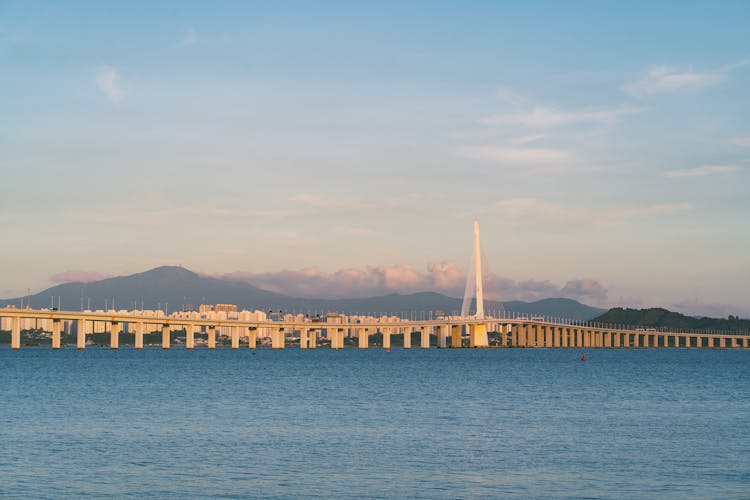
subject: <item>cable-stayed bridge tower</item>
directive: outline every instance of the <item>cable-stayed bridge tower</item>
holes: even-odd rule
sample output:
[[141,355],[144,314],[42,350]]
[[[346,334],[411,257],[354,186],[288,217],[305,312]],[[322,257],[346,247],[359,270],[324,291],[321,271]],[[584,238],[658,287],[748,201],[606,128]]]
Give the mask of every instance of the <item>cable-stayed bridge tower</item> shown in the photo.
[[[474,219],[474,247],[472,255],[472,260],[467,277],[467,281],[463,303],[461,317],[469,317],[473,298],[476,302],[476,310],[473,317],[477,319],[485,319],[484,310],[482,268],[482,254],[481,250],[479,225],[478,220]],[[469,325],[470,347],[488,347],[488,340],[486,324]]]

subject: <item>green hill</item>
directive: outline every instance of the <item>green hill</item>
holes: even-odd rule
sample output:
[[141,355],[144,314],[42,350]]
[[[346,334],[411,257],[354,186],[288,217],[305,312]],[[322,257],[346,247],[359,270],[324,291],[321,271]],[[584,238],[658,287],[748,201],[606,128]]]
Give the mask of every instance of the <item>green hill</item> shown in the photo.
[[640,327],[662,327],[695,330],[709,330],[729,332],[750,332],[750,320],[739,318],[731,315],[727,318],[711,318],[705,317],[699,318],[688,316],[661,308],[639,309],[626,309],[617,307],[612,309],[592,320],[600,323],[635,326]]

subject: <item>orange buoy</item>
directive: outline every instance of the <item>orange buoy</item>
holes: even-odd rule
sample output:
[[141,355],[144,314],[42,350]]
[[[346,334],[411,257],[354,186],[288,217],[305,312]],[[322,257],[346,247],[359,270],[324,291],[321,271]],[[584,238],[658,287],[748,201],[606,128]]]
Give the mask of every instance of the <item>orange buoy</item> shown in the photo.
[[585,361],[587,360],[585,352],[582,352],[581,361]]

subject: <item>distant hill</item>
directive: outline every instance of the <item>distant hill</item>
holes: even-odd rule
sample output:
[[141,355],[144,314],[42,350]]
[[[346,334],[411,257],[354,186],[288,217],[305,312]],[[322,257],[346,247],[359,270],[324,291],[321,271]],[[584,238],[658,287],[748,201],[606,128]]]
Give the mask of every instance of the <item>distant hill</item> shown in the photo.
[[[55,286],[31,296],[31,306],[35,308],[49,307],[53,296],[56,304],[59,296],[62,309],[77,310],[90,304],[92,309],[104,309],[106,303],[109,308],[114,298],[116,309],[130,309],[135,308],[156,309],[181,310],[186,305],[227,303],[250,309],[294,311],[320,314],[331,311],[346,313],[387,313],[419,317],[420,313],[430,311],[442,311],[449,314],[459,314],[463,300],[432,292],[424,292],[409,294],[391,294],[377,297],[342,299],[312,299],[291,297],[257,288],[246,282],[207,277],[178,266],[163,266],[142,273],[106,279],[88,283],[67,283]],[[485,311],[506,311],[524,314],[566,318],[577,320],[588,320],[602,313],[603,309],[593,308],[570,299],[554,298],[530,303],[515,301],[505,303],[486,301]],[[0,300],[0,305],[20,305],[21,298]]]
[[742,319],[731,315],[726,319],[720,319],[704,317],[700,318],[687,316],[676,312],[672,312],[662,308],[634,309],[613,308],[593,320],[597,322],[612,324],[621,324],[646,327],[667,327],[687,329],[716,330],[734,332],[745,332],[750,331],[750,320]]

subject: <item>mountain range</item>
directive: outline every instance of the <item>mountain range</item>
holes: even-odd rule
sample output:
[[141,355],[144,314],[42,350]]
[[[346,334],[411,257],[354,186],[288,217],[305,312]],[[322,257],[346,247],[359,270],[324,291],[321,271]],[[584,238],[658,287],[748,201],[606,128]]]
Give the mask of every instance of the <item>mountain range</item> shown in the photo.
[[[246,282],[204,276],[179,266],[163,266],[142,273],[105,279],[86,283],[74,282],[57,285],[31,296],[0,300],[0,306],[26,304],[28,300],[34,308],[50,307],[54,297],[54,305],[66,310],[78,310],[82,308],[100,309],[111,308],[113,300],[117,309],[148,309],[181,310],[189,305],[226,303],[235,304],[240,308],[321,314],[334,311],[347,314],[366,313],[378,314],[385,313],[401,315],[418,314],[429,311],[442,311],[449,314],[459,314],[463,300],[433,292],[423,292],[408,294],[392,294],[368,298],[320,299],[292,297],[258,288]],[[511,301],[507,302],[485,301],[485,311],[502,311],[531,315],[540,315],[578,320],[590,320],[606,311],[564,298],[550,298],[534,302]]]

